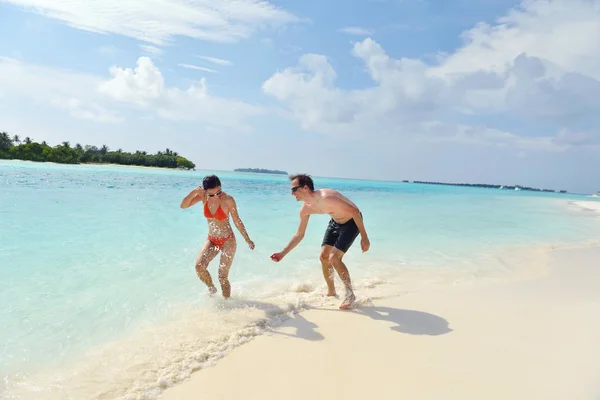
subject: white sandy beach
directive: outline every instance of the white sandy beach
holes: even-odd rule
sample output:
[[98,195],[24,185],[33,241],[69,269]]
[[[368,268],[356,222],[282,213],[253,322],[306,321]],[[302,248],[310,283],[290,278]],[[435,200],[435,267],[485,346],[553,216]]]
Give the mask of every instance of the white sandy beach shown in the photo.
[[[411,293],[400,297],[373,299],[371,305],[362,305],[351,311],[339,311],[335,306],[311,309],[297,314],[280,327],[236,349],[213,366],[197,371],[188,380],[164,391],[161,400],[209,399],[366,399],[453,399],[596,400],[600,398],[600,257],[600,246],[587,248],[555,250],[550,255],[546,273],[535,279],[507,282],[482,281]],[[600,207],[600,203],[584,202],[578,206]]]
[[600,199],[599,199],[595,201],[574,201],[573,204],[584,209],[597,212],[598,213],[600,213]]

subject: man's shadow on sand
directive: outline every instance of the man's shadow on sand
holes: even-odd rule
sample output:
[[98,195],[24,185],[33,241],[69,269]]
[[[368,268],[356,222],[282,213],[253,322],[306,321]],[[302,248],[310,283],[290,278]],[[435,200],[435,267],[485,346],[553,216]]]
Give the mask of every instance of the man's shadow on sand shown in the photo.
[[[380,306],[358,305],[354,308],[346,311],[318,308],[308,308],[315,310],[325,310],[329,311],[360,314],[376,320],[387,321],[397,325],[390,328],[400,333],[415,335],[437,336],[453,332],[447,320],[437,315],[421,311]],[[270,325],[265,327],[273,334],[300,338],[313,341],[325,339],[323,335],[315,330],[319,325],[306,319],[299,313],[294,313],[294,315],[284,320],[279,324],[275,323],[275,327],[288,326],[296,329],[295,334],[290,334],[273,329]],[[289,312],[274,304],[251,300],[238,299],[225,306],[229,308],[253,307],[264,311],[269,321],[273,321],[273,317],[289,314]]]
[[379,306],[359,306],[349,311],[350,312],[364,315],[376,320],[382,320],[394,323],[397,325],[390,328],[400,333],[415,335],[423,335],[436,336],[446,334],[454,331],[450,328],[447,320],[439,316],[421,311]]

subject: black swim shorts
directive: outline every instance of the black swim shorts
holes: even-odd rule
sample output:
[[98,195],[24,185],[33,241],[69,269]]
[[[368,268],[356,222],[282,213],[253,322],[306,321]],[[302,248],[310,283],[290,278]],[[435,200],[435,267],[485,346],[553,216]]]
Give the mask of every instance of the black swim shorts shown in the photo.
[[328,245],[333,246],[345,253],[346,253],[360,232],[353,218],[343,224],[340,224],[331,219],[327,227],[321,246]]

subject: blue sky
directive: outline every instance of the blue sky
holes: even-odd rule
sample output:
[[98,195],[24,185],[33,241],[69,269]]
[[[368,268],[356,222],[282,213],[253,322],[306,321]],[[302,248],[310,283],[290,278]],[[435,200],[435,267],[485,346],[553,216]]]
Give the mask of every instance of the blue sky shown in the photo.
[[600,0],[534,0],[522,2],[503,0],[438,2],[429,0],[284,1],[220,0],[205,8],[206,1],[156,0],[151,8],[142,0],[105,0],[81,5],[67,0],[0,0],[0,34],[9,40],[0,41],[0,130],[56,144],[68,139],[71,143],[106,145],[113,149],[157,151],[168,147],[193,160],[201,169],[231,169],[239,167],[274,168],[317,175],[374,179],[405,179],[528,185],[581,192],[600,191],[600,112]]

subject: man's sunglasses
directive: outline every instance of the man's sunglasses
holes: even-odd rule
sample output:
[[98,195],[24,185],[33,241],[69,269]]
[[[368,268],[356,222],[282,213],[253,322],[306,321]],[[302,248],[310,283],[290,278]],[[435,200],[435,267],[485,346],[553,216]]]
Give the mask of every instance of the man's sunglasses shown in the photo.
[[293,192],[295,192],[299,189],[303,187],[299,185],[299,186],[292,187],[291,190]]
[[213,194],[207,193],[208,196],[211,197],[217,196],[221,194],[222,192],[222,190],[217,191],[219,192]]

